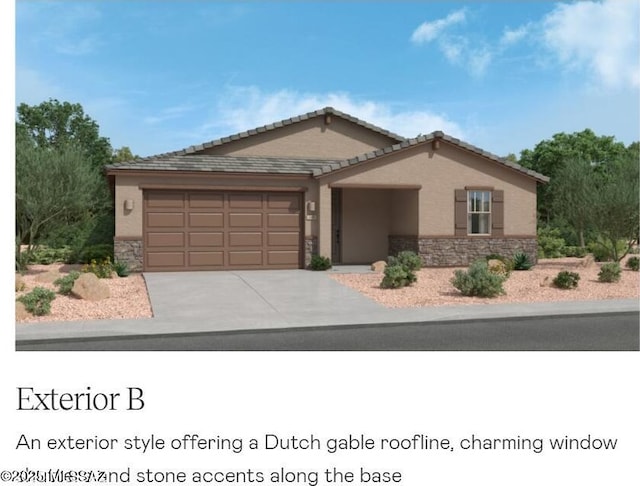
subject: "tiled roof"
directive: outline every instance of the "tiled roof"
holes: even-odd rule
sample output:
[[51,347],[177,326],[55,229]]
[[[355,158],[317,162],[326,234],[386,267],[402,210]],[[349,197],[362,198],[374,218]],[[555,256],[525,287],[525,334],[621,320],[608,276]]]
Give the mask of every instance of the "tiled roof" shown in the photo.
[[233,141],[242,139],[283,127],[328,114],[334,115],[340,118],[344,119],[399,142],[405,141],[406,138],[392,132],[386,130],[330,107],[325,108],[283,120],[229,136],[218,139],[198,145],[194,145],[184,149],[160,155],[185,155],[192,154],[213,147],[219,146]]
[[151,157],[125,163],[107,165],[106,170],[138,170],[163,171],[213,172],[260,174],[307,175],[311,176],[315,171],[320,170],[325,166],[330,167],[340,161],[329,160],[286,158],[270,158],[247,156],[242,157],[210,155],[166,155],[168,156]]
[[541,182],[548,182],[550,178],[539,173],[491,153],[453,137],[445,134],[441,131],[436,131],[429,134],[406,140],[400,143],[361,155],[341,162],[328,164],[321,168],[314,170],[313,177],[320,177],[334,171],[359,164],[386,155],[406,149],[410,147],[432,141],[437,139],[446,141],[454,145],[475,153],[507,167],[527,175]]

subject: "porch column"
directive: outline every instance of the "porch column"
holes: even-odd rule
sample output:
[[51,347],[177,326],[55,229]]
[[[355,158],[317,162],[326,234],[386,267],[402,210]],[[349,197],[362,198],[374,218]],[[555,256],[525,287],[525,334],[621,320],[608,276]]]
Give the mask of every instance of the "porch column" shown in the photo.
[[331,224],[332,206],[331,189],[327,182],[320,181],[319,186],[319,198],[318,245],[318,251],[321,256],[331,258],[332,253],[331,236]]

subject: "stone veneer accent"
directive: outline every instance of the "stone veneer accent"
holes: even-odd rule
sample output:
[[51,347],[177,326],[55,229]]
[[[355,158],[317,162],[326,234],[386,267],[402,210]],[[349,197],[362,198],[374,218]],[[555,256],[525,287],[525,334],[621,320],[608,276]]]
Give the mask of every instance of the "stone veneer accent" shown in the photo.
[[485,257],[490,254],[498,254],[504,256],[511,256],[518,251],[522,251],[528,254],[533,263],[537,263],[537,239],[533,237],[529,238],[521,237],[471,238],[445,237],[435,238],[411,236],[399,236],[389,235],[389,254],[394,255],[401,251],[410,250],[419,254],[425,267],[467,266],[476,259]]
[[310,265],[312,256],[318,253],[318,238],[315,236],[305,236],[305,243],[304,247],[305,255],[304,265],[306,269]]
[[121,240],[116,239],[114,242],[114,259],[126,263],[131,271],[143,271],[143,243],[142,239],[138,240],[131,239]]

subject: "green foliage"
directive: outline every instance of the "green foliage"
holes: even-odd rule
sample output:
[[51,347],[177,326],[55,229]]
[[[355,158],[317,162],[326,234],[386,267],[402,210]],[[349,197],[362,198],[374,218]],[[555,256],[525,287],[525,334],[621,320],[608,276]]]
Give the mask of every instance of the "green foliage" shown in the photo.
[[584,247],[576,246],[568,246],[564,247],[564,252],[565,256],[569,257],[573,257],[582,258],[586,256],[588,252],[588,249]]
[[416,280],[415,274],[407,270],[407,268],[398,264],[388,265],[385,267],[384,276],[380,286],[386,289],[401,288],[411,284]]
[[520,271],[525,271],[531,269],[533,264],[528,254],[520,251],[514,254],[513,261],[513,266],[515,270]]
[[126,262],[119,261],[115,261],[112,266],[113,271],[115,271],[118,276],[121,277],[125,277],[129,276],[130,272],[130,271]]
[[317,254],[312,256],[310,263],[309,268],[314,271],[324,271],[329,269],[332,267],[331,260],[327,257],[322,256]]
[[68,247],[55,248],[45,247],[36,247],[29,256],[28,264],[37,264],[48,265],[54,263],[69,263],[72,256],[72,249]]
[[608,261],[617,261],[616,255],[622,255],[626,254],[627,246],[627,242],[623,240],[618,240],[615,245],[615,249],[612,242],[602,237],[598,237],[596,241],[591,242],[587,245],[589,250],[594,256],[595,260],[599,262]]
[[382,288],[400,288],[415,283],[417,280],[416,272],[422,267],[422,261],[419,255],[411,251],[402,251],[396,256],[389,256],[388,263],[385,268],[383,280],[380,284]]
[[610,263],[606,263],[602,265],[598,274],[598,281],[603,282],[610,283],[619,281],[621,277],[621,268],[619,262],[612,262]]
[[454,277],[451,281],[452,285],[466,296],[495,297],[505,293],[503,285],[507,277],[493,273],[488,268],[487,260],[479,259],[472,263],[467,271],[459,270],[455,270]]
[[564,256],[565,240],[560,235],[560,229],[545,226],[538,229],[537,233],[538,241],[538,256],[541,258],[559,258]]
[[112,159],[112,163],[120,163],[132,161],[139,158],[138,156],[133,154],[128,146],[124,146],[113,150]]
[[17,300],[23,303],[27,311],[36,316],[48,315],[51,310],[51,303],[55,298],[55,293],[48,289],[41,287],[35,287],[32,291],[18,298]]
[[636,256],[633,256],[628,259],[626,263],[626,267],[634,271],[639,271],[640,269],[640,258]]
[[95,261],[103,261],[107,259],[112,260],[113,258],[113,244],[99,244],[89,246],[83,249],[78,258],[80,263],[91,263]]
[[108,257],[99,262],[94,259],[88,264],[87,264],[82,267],[82,272],[87,273],[91,273],[95,274],[99,278],[111,278],[113,270],[114,271],[111,259]]
[[557,274],[552,283],[557,287],[563,289],[569,289],[576,288],[580,279],[580,275],[578,273],[566,271],[562,271]]
[[58,286],[58,293],[65,295],[69,295],[77,278],[80,276],[80,272],[73,271],[68,274],[54,281],[54,284]]

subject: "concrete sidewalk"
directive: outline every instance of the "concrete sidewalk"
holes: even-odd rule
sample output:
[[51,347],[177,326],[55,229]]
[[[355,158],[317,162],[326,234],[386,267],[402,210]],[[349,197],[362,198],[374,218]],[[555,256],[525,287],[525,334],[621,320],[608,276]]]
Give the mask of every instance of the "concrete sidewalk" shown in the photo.
[[563,315],[639,311],[638,299],[521,304],[490,304],[399,309],[386,308],[329,278],[325,273],[300,270],[272,271],[148,273],[145,277],[154,314],[154,318],[129,320],[103,320],[16,324],[16,341],[22,342],[43,340],[145,335],[156,334],[171,334],[315,327],[344,325],[472,320],[492,318]]

